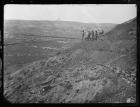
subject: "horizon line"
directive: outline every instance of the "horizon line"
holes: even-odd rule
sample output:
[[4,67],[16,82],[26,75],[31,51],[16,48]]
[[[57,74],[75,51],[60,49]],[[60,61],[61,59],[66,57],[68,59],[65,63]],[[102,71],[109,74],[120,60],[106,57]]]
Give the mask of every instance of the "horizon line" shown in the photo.
[[[82,22],[82,21],[71,21],[71,20],[32,20],[32,19],[4,19],[4,21],[8,21],[9,20],[9,21],[60,21],[60,22],[77,22],[78,23],[92,24],[92,23],[105,24],[109,23],[109,24],[121,24],[121,23],[115,23],[115,22],[101,22],[101,23],[98,23],[98,22]],[[129,20],[122,22],[123,23],[128,21],[134,19],[134,18],[130,19]],[[136,17],[135,17],[136,18]]]

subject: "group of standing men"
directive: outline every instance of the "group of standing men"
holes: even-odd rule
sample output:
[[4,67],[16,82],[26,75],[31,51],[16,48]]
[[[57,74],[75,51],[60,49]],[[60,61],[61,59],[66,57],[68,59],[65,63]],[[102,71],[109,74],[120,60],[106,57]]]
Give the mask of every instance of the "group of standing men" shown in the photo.
[[[85,40],[83,39],[88,40],[98,40],[96,39],[100,36],[99,35],[105,34],[104,33],[103,29],[101,32],[96,31],[98,30],[93,31],[95,30],[87,31],[87,32],[84,30],[82,30],[82,40]],[[87,37],[84,36],[88,35],[87,36]],[[86,33],[87,33],[87,34],[86,35]]]

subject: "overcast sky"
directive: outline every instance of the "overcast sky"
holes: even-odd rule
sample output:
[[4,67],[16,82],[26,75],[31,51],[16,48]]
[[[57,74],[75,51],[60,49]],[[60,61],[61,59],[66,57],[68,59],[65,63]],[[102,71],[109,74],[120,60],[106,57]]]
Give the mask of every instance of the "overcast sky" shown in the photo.
[[74,5],[34,5],[14,5],[10,4],[12,5],[5,5],[4,10],[4,19],[12,19],[29,20],[55,20],[74,21],[84,22],[109,23],[122,23],[133,18],[137,16],[137,8],[135,4],[121,4],[123,5],[117,4],[108,4],[110,5],[105,4],[99,5],[92,4]]

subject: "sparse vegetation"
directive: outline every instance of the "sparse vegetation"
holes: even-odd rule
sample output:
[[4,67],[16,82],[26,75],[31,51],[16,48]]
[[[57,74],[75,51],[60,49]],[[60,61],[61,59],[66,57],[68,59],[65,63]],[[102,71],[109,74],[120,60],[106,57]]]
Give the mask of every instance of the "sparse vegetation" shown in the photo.
[[[58,42],[57,43],[58,39],[52,39],[42,43],[40,42],[37,43],[31,42],[27,44],[20,45],[10,46],[5,47],[4,52],[5,57],[4,86],[4,95],[7,100],[12,103],[135,103],[136,101],[136,38],[135,28],[136,22],[135,20],[128,23],[124,23],[119,25],[111,31],[106,34],[101,40],[93,41],[71,40],[67,42]],[[42,47],[54,47],[51,49],[42,49]],[[17,53],[23,54],[21,56],[17,56]],[[66,41],[62,37],[60,41]],[[14,56],[7,56],[7,54],[11,54]],[[40,22],[32,22],[32,24],[38,23]],[[30,23],[24,22],[25,23],[30,25]],[[64,26],[63,23],[60,28]],[[76,30],[77,26],[73,28]],[[17,22],[16,26],[20,22]],[[131,33],[128,33],[129,29]],[[45,53],[43,57],[42,53]],[[74,24],[70,26],[75,26]],[[59,25],[59,22],[56,23]],[[53,48],[59,49],[57,50]],[[68,47],[64,48],[61,47]]]

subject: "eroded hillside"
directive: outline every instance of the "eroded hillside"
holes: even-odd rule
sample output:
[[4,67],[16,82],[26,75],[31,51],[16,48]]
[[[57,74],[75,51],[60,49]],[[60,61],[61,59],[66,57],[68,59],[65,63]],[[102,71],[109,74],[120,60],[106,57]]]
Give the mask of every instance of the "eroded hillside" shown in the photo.
[[40,60],[33,62],[14,72],[8,74],[4,76],[4,95],[7,100],[13,103],[132,103],[136,102],[136,41],[136,21],[131,21],[128,23],[124,23],[119,25],[103,37],[103,38],[96,41],[84,41],[78,42],[65,49],[58,52],[53,56],[52,56],[46,60]]

